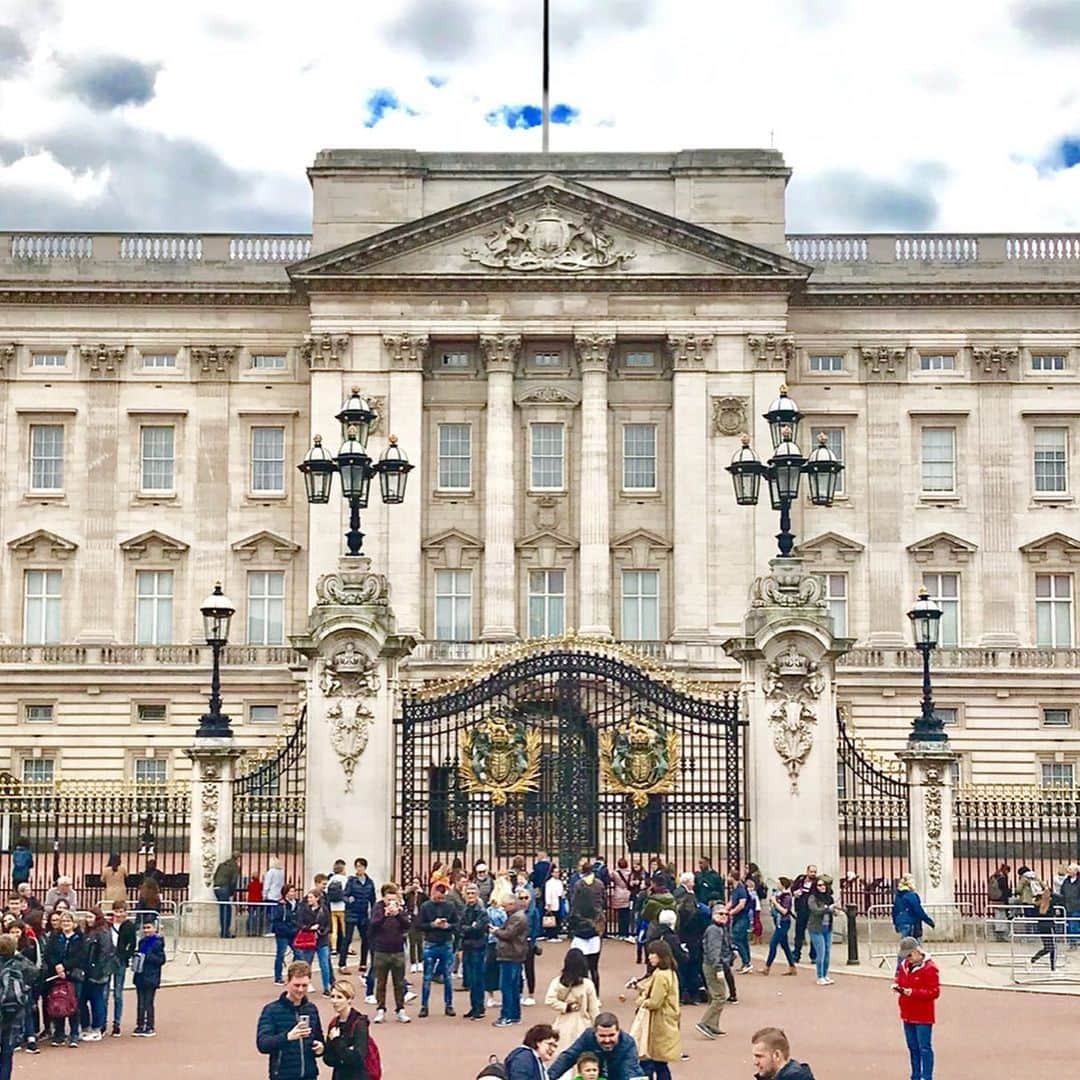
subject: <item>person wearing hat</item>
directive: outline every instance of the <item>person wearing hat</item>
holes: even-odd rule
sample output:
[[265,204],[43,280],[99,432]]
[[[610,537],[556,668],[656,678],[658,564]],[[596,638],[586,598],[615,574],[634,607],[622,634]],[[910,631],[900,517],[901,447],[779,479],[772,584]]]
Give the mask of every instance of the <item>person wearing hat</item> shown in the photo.
[[1035,915],[1035,907],[1041,894],[1045,891],[1045,887],[1032,869],[1025,865],[1020,867],[1018,871],[1018,883],[1016,899],[1017,903],[1023,905],[1025,916],[1032,919]]
[[940,980],[938,968],[916,938],[908,936],[902,939],[899,946],[900,958],[892,988],[898,997],[899,1009],[911,1063],[911,1080],[933,1080],[934,1055],[932,1047],[932,1035],[935,1018],[935,1002],[940,994]]

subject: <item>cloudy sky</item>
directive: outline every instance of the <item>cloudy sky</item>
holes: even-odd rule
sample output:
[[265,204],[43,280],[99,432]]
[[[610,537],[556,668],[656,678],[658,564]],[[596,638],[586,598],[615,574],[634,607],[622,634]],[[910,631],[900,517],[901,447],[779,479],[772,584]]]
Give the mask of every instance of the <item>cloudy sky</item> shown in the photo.
[[[440,150],[539,150],[540,0],[255,0],[160,2],[116,0],[0,0],[0,228],[308,231],[311,199],[304,170],[321,147],[390,147]],[[911,0],[905,5],[846,0],[552,0],[553,150],[615,150],[777,146],[794,170],[788,201],[789,230],[1080,230],[1080,0]]]

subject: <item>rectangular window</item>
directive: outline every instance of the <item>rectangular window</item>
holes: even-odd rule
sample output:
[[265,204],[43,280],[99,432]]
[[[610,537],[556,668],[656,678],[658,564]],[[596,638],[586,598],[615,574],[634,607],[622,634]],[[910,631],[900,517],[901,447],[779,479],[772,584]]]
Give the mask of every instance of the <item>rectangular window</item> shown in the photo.
[[472,607],[471,570],[437,570],[435,577],[435,636],[437,640],[454,641],[469,641],[472,636],[471,625]]
[[824,435],[826,440],[825,444],[839,460],[845,464],[845,470],[840,472],[837,477],[836,494],[842,494],[844,489],[847,466],[845,458],[845,429],[841,427],[827,426],[816,426],[811,428],[811,449],[816,448],[819,442],[819,436]]
[[62,425],[50,424],[30,425],[30,488],[34,491],[62,490],[64,478],[64,429]]
[[955,370],[955,361],[956,359],[954,354],[920,354],[920,370],[927,371],[951,371]]
[[1042,787],[1058,787],[1072,789],[1074,785],[1074,764],[1066,762],[1051,762],[1045,761],[1040,763],[1040,778]]
[[456,423],[438,424],[437,434],[438,452],[438,488],[442,490],[471,490],[471,428],[469,424]]
[[656,641],[659,637],[658,587],[659,571],[622,571],[622,639],[627,640]]
[[286,366],[286,359],[285,355],[279,354],[252,354],[251,359],[251,368],[258,370],[284,370]]
[[958,719],[958,710],[954,707],[935,707],[934,713],[944,726],[956,726]]
[[943,610],[939,625],[939,647],[957,647],[960,642],[960,632],[959,575],[954,573],[928,573],[923,575],[923,583],[931,598]]
[[458,369],[467,368],[471,366],[471,355],[468,351],[454,350],[450,350],[442,352],[440,362],[442,368]]
[[134,758],[134,780],[136,784],[165,784],[168,778],[167,774],[168,764],[167,760],[156,758],[141,758]]
[[835,354],[811,354],[809,357],[809,370],[812,372],[838,372],[843,370],[843,356]]
[[530,427],[531,451],[531,489],[536,490],[561,490],[564,486],[564,426],[559,423],[532,423]]
[[537,351],[532,354],[532,366],[539,368],[557,368],[563,366],[563,355],[561,351]]
[[164,723],[167,719],[167,705],[158,703],[138,703],[136,713],[137,721],[141,723]]
[[56,644],[60,642],[60,613],[62,572],[57,570],[32,570],[25,572],[24,585],[24,643],[34,645]]
[[284,493],[285,453],[285,431],[283,427],[260,427],[251,428],[251,491]]
[[142,367],[146,369],[175,369],[177,365],[177,358],[175,353],[150,353],[142,355]]
[[1072,597],[1071,591],[1072,579],[1069,574],[1038,574],[1035,579],[1036,645],[1043,647],[1071,647],[1073,642]]
[[928,427],[921,430],[921,468],[922,490],[926,492],[954,492],[956,488],[956,429],[949,427]]
[[1031,370],[1039,372],[1063,372],[1066,368],[1066,356],[1062,354],[1040,354],[1031,354]]
[[174,487],[174,437],[175,429],[171,426],[152,425],[140,427],[141,459],[141,491],[172,491]]
[[564,632],[565,618],[565,570],[536,570],[529,572],[529,636],[533,638],[559,636]]
[[251,705],[249,708],[249,718],[252,723],[277,723],[279,717],[277,705],[263,705]]
[[25,723],[49,723],[53,721],[54,717],[54,707],[50,704],[27,704],[24,706],[23,717]]
[[653,351],[649,350],[634,350],[626,353],[625,360],[625,366],[629,368],[651,368],[655,366],[655,355]]
[[172,644],[173,573],[169,571],[137,571],[136,576],[136,643],[140,645],[163,645]]
[[655,490],[657,486],[656,477],[656,424],[625,424],[623,428],[623,489],[628,490]]
[[283,620],[284,610],[284,571],[251,571],[247,575],[248,616],[247,642],[253,645],[280,645],[284,643]]
[[830,573],[821,575],[825,590],[825,598],[832,621],[832,632],[836,637],[847,637],[847,575],[842,573]]
[[22,782],[30,784],[42,784],[53,783],[55,776],[55,759],[42,757],[40,758],[24,758],[22,764]]
[[31,366],[36,367],[57,368],[66,367],[67,353],[40,352],[42,353],[33,353],[31,357]]
[[1062,427],[1036,428],[1034,432],[1034,484],[1036,493],[1051,493],[1067,491],[1067,468],[1068,434],[1067,429]]
[[1071,727],[1071,710],[1067,708],[1044,708],[1042,711],[1042,722],[1043,726],[1052,727]]

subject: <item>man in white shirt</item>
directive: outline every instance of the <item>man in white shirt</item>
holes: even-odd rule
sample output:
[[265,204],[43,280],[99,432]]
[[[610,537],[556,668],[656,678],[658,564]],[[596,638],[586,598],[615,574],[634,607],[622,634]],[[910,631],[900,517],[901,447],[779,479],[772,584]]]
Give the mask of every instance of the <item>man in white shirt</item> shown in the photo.
[[[345,860],[339,859],[334,862],[332,874],[328,878],[325,893],[330,915],[330,949],[331,955],[338,951],[339,936],[345,935],[345,890],[348,880]],[[338,971],[347,970],[339,957]]]

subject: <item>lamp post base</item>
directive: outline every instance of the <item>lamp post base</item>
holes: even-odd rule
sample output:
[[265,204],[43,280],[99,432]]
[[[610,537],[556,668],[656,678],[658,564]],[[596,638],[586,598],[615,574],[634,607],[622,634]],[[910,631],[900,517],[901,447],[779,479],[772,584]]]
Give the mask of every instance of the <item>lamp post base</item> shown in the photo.
[[226,715],[219,713],[205,713],[200,718],[200,725],[196,732],[196,738],[200,739],[215,738],[219,739],[232,737],[230,718]]

